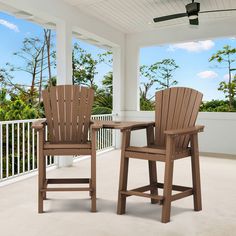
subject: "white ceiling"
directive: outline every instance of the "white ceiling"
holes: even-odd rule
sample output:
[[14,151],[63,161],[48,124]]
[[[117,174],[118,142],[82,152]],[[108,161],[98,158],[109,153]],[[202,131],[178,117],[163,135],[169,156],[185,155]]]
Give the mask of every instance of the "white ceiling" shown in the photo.
[[[185,5],[191,2],[191,0],[64,0],[65,2],[78,8],[82,11],[89,15],[92,15],[97,18],[126,33],[130,33],[139,32],[150,30],[154,28],[163,27],[179,24],[188,24],[188,20],[186,17],[174,20],[167,21],[162,23],[153,23],[152,20],[155,17],[178,13],[185,12]],[[198,0],[201,4],[201,10],[212,10],[221,9],[236,8],[236,0]],[[226,12],[203,14],[199,16],[200,24],[217,19],[221,19],[236,16],[236,11],[232,12]]]

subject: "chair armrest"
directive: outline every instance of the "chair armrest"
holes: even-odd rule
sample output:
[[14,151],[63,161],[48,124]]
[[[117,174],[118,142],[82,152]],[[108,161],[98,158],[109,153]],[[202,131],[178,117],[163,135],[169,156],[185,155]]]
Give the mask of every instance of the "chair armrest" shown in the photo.
[[168,130],[164,131],[165,134],[170,136],[174,136],[189,135],[195,134],[199,132],[203,132],[204,128],[204,126],[200,125],[198,126],[197,126],[185,128],[173,130]]
[[46,119],[41,119],[43,120],[38,120],[32,123],[32,128],[33,128],[38,131],[44,128],[46,124]]

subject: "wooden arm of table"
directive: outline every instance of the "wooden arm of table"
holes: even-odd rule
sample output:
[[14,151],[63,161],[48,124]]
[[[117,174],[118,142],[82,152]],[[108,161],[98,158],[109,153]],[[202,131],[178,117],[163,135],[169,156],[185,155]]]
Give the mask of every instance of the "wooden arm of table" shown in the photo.
[[133,130],[144,129],[151,126],[152,127],[156,126],[155,125],[155,122],[140,122],[118,121],[95,121],[96,126],[101,128],[114,129],[120,129],[122,131],[129,130]]

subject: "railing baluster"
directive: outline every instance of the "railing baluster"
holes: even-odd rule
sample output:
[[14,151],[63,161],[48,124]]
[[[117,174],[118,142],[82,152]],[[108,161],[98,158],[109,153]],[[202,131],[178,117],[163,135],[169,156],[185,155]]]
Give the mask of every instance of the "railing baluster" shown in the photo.
[[35,168],[35,131],[36,130],[32,129],[32,170],[36,169]]
[[27,170],[30,171],[30,124],[28,121],[27,126],[27,165],[28,163],[27,168],[28,166]]
[[25,123],[22,123],[22,153],[23,167],[22,166],[23,171],[22,171],[24,174],[25,170]]
[[2,128],[2,124],[0,121],[0,180],[3,179],[3,143],[2,139],[3,140]]
[[15,163],[15,159],[14,146],[15,145],[14,140],[15,136],[14,138],[14,127],[15,127],[13,122],[12,127],[12,176],[16,175],[15,174],[15,165],[14,167]]
[[6,124],[6,178],[10,177],[9,176],[9,124]]
[[20,124],[18,121],[17,126],[17,174],[20,174]]

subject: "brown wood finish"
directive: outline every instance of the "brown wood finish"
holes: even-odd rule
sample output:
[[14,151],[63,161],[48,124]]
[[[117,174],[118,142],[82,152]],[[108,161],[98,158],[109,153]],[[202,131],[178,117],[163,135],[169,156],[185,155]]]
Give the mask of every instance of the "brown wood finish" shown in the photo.
[[[121,130],[123,134],[121,156],[121,163],[117,213],[124,214],[126,207],[126,197],[132,195],[151,198],[151,202],[155,203],[159,201],[162,205],[162,222],[166,223],[170,221],[171,206],[171,202],[188,196],[193,195],[194,199],[194,208],[197,212],[202,209],[201,198],[199,156],[197,137],[198,133],[203,131],[204,126],[195,126],[196,119],[202,98],[202,94],[195,90],[188,88],[177,88],[177,87],[160,91],[156,93],[156,108],[155,113],[156,117],[155,124],[155,139],[153,134],[154,130],[152,123],[133,123],[121,122],[120,124],[104,123],[103,128],[116,128]],[[144,186],[131,190],[127,190],[128,164],[129,158],[148,160],[149,166],[149,179],[150,185]],[[178,186],[172,184],[173,177],[174,161],[181,158],[189,157],[191,155],[192,167],[192,173],[193,187]],[[147,146],[143,147],[135,147],[129,145],[129,136],[127,130],[129,131],[146,128],[147,140]],[[165,166],[164,183],[158,183],[157,178],[156,165],[156,161],[160,161],[165,162]],[[163,196],[158,194],[158,188],[163,188]],[[172,190],[181,192],[173,195]],[[150,194],[144,193],[150,190]]]
[[[43,202],[46,198],[46,192],[51,191],[87,191],[90,193],[92,205],[91,208],[92,213],[96,211],[96,131],[101,127],[92,123],[90,119],[94,96],[94,91],[91,89],[74,85],[62,85],[60,86],[51,87],[42,92],[46,118],[46,120],[38,121],[33,124],[33,128],[39,131],[39,145],[38,168],[38,212],[43,213]],[[46,179],[46,155],[91,155],[91,178]],[[87,187],[48,187],[53,184],[85,184],[90,185]],[[45,140],[45,125],[48,124],[49,140]],[[88,140],[88,132],[91,128],[91,141]]]
[[128,130],[126,130],[123,132],[122,141],[121,158],[120,171],[119,190],[118,195],[118,199],[117,214],[124,214],[126,209],[125,210],[126,204],[126,197],[128,197],[124,194],[123,194],[126,190],[127,192],[128,171],[129,160],[125,155],[125,148],[129,146],[130,144],[130,131]]

